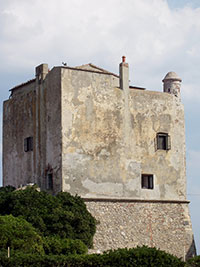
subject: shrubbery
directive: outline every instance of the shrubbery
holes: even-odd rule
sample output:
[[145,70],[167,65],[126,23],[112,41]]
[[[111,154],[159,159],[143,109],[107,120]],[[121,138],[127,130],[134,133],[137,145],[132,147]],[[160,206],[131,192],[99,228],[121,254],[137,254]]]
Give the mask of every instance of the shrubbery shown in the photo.
[[184,262],[176,257],[154,248],[140,247],[142,248],[126,249],[120,249],[113,251],[109,251],[101,255],[100,254],[82,255],[75,255],[66,257],[62,255],[60,256],[54,256],[24,255],[19,254],[9,259],[4,257],[0,257],[0,263],[4,266],[14,267],[15,266],[50,266],[58,266],[83,267],[93,266],[94,267],[107,267],[111,266],[116,267],[164,267],[181,267],[185,266]]
[[199,267],[200,265],[200,256],[196,256],[188,260],[186,266],[189,267]]
[[55,197],[45,192],[39,192],[30,186],[24,190],[13,191],[13,187],[6,187],[1,189],[0,190],[0,215],[7,215],[11,214],[16,217],[21,216],[35,227],[41,236],[56,236],[60,238],[79,239],[88,247],[92,247],[92,242],[96,227],[94,217],[89,213],[83,200],[78,196],[73,196],[66,192],[57,194]]
[[[118,267],[135,266],[162,267],[180,267],[184,266],[193,267],[200,266],[200,256],[190,259],[186,264],[176,257],[159,250],[155,248],[141,247],[130,249],[119,249],[112,251],[108,251],[102,254],[96,254],[86,255],[87,251],[87,247],[91,247],[95,228],[96,221],[87,210],[85,204],[81,198],[77,196],[73,197],[68,193],[60,193],[55,196],[50,195],[44,192],[39,192],[34,188],[30,187],[24,190],[15,191],[13,187],[0,188],[0,266],[8,267],[23,266],[55,266],[86,267],[90,266],[107,267],[111,266]],[[7,246],[11,247],[11,257],[7,258]]]
[[9,247],[14,251],[22,251],[25,253],[33,253],[44,254],[43,246],[43,242],[41,236],[38,234],[33,226],[21,217],[15,217],[11,215],[6,215],[8,216],[0,216],[0,248],[1,252],[3,250],[7,251],[8,246]]
[[86,254],[88,250],[86,245],[80,240],[75,240],[63,238],[63,239],[57,237],[51,236],[53,237],[45,237],[44,240],[44,245],[43,243],[44,250],[46,255],[63,255],[82,254]]

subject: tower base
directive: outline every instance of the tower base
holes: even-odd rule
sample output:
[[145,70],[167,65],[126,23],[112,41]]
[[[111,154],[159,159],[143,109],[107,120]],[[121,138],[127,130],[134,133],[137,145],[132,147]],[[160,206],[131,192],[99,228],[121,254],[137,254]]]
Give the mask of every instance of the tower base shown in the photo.
[[161,201],[130,200],[98,199],[84,199],[88,209],[98,222],[97,229],[94,239],[94,248],[89,252],[93,253],[97,252],[100,253],[106,250],[128,247],[129,248],[146,245],[146,246],[158,248],[185,260],[195,255],[196,255],[196,250],[193,235],[191,222],[188,205],[189,201]]

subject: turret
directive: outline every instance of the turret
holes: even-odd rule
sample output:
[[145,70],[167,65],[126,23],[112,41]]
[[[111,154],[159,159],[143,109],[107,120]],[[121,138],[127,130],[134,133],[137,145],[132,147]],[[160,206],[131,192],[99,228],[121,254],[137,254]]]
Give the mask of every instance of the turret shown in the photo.
[[168,72],[167,74],[162,81],[163,83],[163,91],[170,94],[174,94],[176,97],[180,97],[180,89],[182,80],[181,79],[175,72]]

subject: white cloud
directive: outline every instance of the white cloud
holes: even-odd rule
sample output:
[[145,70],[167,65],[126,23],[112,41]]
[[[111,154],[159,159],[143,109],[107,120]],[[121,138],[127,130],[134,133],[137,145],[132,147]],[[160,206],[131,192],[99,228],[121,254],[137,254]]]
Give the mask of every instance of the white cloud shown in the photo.
[[119,0],[77,0],[69,1],[61,0],[57,1],[53,0],[33,0],[26,1],[8,0],[1,9],[1,42],[0,59],[5,63],[0,66],[0,70],[12,68],[23,70],[33,68],[42,62],[46,62],[51,65],[59,65],[64,60],[70,65],[76,65],[91,62],[118,73],[118,66],[121,56],[125,54],[130,65],[130,78],[134,84],[156,90],[161,88],[161,81],[167,72],[172,70],[177,72],[180,76],[184,77],[184,94],[188,96],[193,95],[193,90],[200,98],[200,91],[193,83],[200,71],[199,63],[200,51],[200,9],[185,8],[174,10],[170,10],[165,0],[129,0],[125,1]]

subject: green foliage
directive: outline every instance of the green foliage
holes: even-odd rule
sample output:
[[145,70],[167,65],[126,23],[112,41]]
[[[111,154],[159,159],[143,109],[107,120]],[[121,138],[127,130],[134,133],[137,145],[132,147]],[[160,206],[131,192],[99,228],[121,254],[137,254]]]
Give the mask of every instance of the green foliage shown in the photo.
[[88,250],[86,245],[80,240],[76,239],[78,240],[66,239],[67,238],[62,239],[54,236],[50,237],[45,237],[44,240],[44,245],[43,245],[45,252],[45,254],[50,255],[61,255],[80,254],[86,254]]
[[186,264],[176,257],[162,251],[158,250],[154,248],[140,247],[132,249],[120,249],[113,251],[109,251],[101,255],[99,254],[66,256],[62,255],[58,256],[48,255],[43,256],[33,255],[22,255],[18,254],[12,258],[8,259],[0,255],[0,264],[4,266],[14,267],[15,266],[42,266],[40,267],[47,266],[51,267],[55,266],[59,267],[64,266],[69,267],[86,267],[90,266],[97,267],[173,267],[182,267]]
[[179,259],[176,257],[158,249],[154,248],[149,248],[145,246],[141,247],[139,247],[131,249],[120,249],[113,251],[109,251],[104,254],[103,253],[104,261],[107,265],[105,266],[140,266],[159,267],[163,266],[168,267],[168,266],[179,267],[184,266],[184,262],[183,262]]
[[0,193],[6,193],[13,192],[15,189],[15,187],[9,185],[9,186],[4,187],[0,187]]
[[8,211],[7,210],[9,205],[9,199],[10,195],[15,189],[15,188],[11,186],[8,186],[4,187],[0,187],[0,204],[1,210],[0,215],[1,215],[10,214],[6,212]]
[[8,215],[6,216],[0,216],[0,248],[1,250],[5,250],[9,247],[11,248],[11,252],[21,250],[25,253],[29,252],[36,253],[40,253],[40,254],[44,253],[42,239],[35,230],[33,226],[21,217],[13,217],[12,215]]
[[200,265],[200,256],[196,256],[188,260],[186,266],[189,267],[199,267]]
[[96,226],[95,227],[96,221],[88,211],[85,204],[81,198],[77,196],[72,196],[68,193],[60,193],[56,196],[53,196],[45,192],[38,192],[35,188],[27,187],[27,189],[23,190],[5,192],[5,189],[0,192],[0,215],[12,214],[14,217],[21,216],[33,225],[38,231],[39,235],[45,236],[56,235],[61,238],[80,239],[90,248],[92,245],[92,241]]
[[[79,239],[83,241],[88,247],[92,247],[93,236],[94,236],[96,229],[96,221],[94,217],[90,214],[83,200],[78,196],[73,196],[68,193],[58,193],[58,195],[56,196],[59,201],[60,204],[66,212],[64,213],[59,215],[62,219],[65,223],[69,215],[70,220],[69,221],[72,228],[71,230],[66,224],[57,233],[62,237],[66,237],[74,239]],[[68,230],[71,235],[67,236],[66,233]]]

